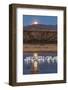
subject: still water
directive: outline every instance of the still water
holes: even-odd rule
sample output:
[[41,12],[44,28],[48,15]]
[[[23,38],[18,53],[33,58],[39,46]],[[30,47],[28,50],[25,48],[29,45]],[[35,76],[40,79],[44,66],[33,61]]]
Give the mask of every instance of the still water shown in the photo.
[[[38,57],[40,58],[39,61],[39,70],[38,74],[42,74],[53,73],[57,73],[57,60],[56,56],[57,58],[57,54],[58,53],[54,52],[49,53],[51,52],[46,53],[42,52],[40,53],[38,53]],[[33,56],[33,53],[24,53],[23,56],[23,74],[25,75],[32,74],[32,65],[31,61]]]

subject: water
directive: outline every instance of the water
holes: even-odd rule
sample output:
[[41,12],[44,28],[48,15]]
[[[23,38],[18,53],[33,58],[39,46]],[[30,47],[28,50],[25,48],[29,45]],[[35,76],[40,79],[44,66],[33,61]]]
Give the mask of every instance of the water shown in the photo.
[[[49,63],[46,59],[43,63],[41,63],[43,62],[39,63],[39,70],[38,74],[42,74],[53,73],[57,73],[57,61],[52,62],[52,61],[51,59]],[[23,58],[23,74],[25,75],[32,74],[32,64],[30,60],[29,59],[32,59],[27,57],[32,57],[33,55],[33,53],[24,53]],[[56,52],[52,53],[54,52],[48,53],[50,52],[46,53],[41,53],[43,52],[39,53],[38,52],[38,56],[42,56],[47,57],[45,56],[50,56],[54,57],[58,55],[57,54]],[[28,63],[26,59],[26,63],[25,61],[25,58],[28,58],[29,61]]]

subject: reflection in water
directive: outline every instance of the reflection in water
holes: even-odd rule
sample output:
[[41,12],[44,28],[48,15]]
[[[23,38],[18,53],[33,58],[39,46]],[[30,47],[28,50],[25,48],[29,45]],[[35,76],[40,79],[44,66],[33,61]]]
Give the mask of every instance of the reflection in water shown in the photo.
[[[34,53],[34,56],[33,53],[24,53],[23,62],[23,74],[38,74],[51,73],[57,73],[57,57],[56,53],[44,53],[40,54]],[[46,55],[46,56],[45,57],[45,55]],[[49,55],[49,56],[48,57],[48,55]]]

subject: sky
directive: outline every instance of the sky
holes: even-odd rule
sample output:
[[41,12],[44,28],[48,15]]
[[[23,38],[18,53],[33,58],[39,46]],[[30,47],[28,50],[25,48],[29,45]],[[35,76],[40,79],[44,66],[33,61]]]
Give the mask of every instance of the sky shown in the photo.
[[24,26],[31,25],[32,25],[33,22],[38,22],[38,24],[51,25],[56,25],[57,23],[57,16],[41,16],[29,15],[24,15],[23,18]]

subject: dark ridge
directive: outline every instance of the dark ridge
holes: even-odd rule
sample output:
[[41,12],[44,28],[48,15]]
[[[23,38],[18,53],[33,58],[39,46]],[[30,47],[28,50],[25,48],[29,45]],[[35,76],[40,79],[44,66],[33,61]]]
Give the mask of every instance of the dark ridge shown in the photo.
[[57,30],[57,25],[48,25],[38,24],[36,25],[35,23],[34,25],[30,25],[24,26],[23,30],[24,29],[26,31],[31,29],[34,30],[44,29],[51,30]]

